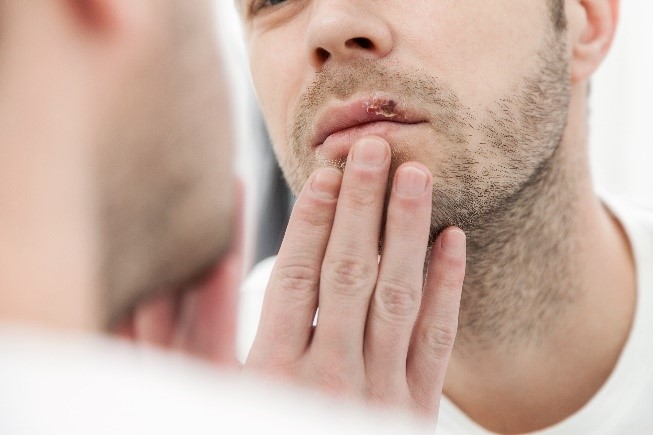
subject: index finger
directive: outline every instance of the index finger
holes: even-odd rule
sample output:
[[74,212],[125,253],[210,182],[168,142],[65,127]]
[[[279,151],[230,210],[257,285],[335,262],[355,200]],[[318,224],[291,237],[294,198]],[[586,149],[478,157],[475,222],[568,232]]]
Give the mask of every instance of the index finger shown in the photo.
[[308,180],[297,199],[266,292],[258,331],[247,363],[263,358],[261,362],[269,364],[268,358],[273,358],[289,361],[297,359],[306,350],[312,331],[312,325],[318,301],[318,289],[321,267],[333,223],[342,176],[339,170],[332,168],[323,168],[315,172]]

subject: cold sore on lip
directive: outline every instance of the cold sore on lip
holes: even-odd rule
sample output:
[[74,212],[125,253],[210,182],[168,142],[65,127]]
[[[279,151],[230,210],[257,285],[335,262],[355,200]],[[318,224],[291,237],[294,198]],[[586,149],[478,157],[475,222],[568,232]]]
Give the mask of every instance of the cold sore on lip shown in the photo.
[[396,110],[397,106],[397,102],[391,99],[381,98],[375,97],[370,101],[366,103],[366,109],[367,113],[379,115],[383,116],[387,118],[391,118],[397,116]]

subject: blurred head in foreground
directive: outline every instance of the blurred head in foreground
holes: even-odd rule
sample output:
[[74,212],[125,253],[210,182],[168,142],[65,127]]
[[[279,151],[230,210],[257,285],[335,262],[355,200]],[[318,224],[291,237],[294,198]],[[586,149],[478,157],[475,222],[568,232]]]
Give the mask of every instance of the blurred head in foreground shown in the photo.
[[[233,190],[230,112],[214,24],[215,18],[210,0],[183,1],[179,0],[62,0],[42,1],[0,0],[0,210],[0,321],[72,330],[100,330],[112,327],[144,300],[161,295],[178,295],[189,290],[206,290],[221,301],[223,312],[234,312],[232,276],[226,277],[224,264],[232,245]],[[216,326],[225,333],[225,346],[232,346],[233,316],[225,316]]]

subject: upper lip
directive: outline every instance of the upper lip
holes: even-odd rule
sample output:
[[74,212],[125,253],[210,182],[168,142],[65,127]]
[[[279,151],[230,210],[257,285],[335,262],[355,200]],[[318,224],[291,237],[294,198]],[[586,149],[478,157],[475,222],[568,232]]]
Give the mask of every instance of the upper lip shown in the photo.
[[377,93],[368,98],[361,98],[349,102],[332,105],[321,112],[316,121],[311,143],[313,148],[322,144],[329,136],[340,131],[370,123],[382,121],[404,124],[417,124],[427,121],[424,117],[398,104],[398,99],[388,95],[382,95]]

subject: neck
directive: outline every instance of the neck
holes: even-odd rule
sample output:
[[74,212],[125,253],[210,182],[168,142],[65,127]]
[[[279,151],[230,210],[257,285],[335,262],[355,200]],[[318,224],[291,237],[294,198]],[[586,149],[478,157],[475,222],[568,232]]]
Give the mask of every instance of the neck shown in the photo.
[[459,332],[445,387],[445,393],[474,420],[491,430],[503,433],[532,431],[552,425],[580,409],[598,390],[610,374],[625,343],[633,316],[635,293],[634,269],[627,240],[619,224],[600,203],[593,192],[586,149],[585,94],[577,89],[573,93],[568,127],[562,142],[552,158],[520,192],[492,215],[486,222],[468,233],[468,268],[461,304]]

